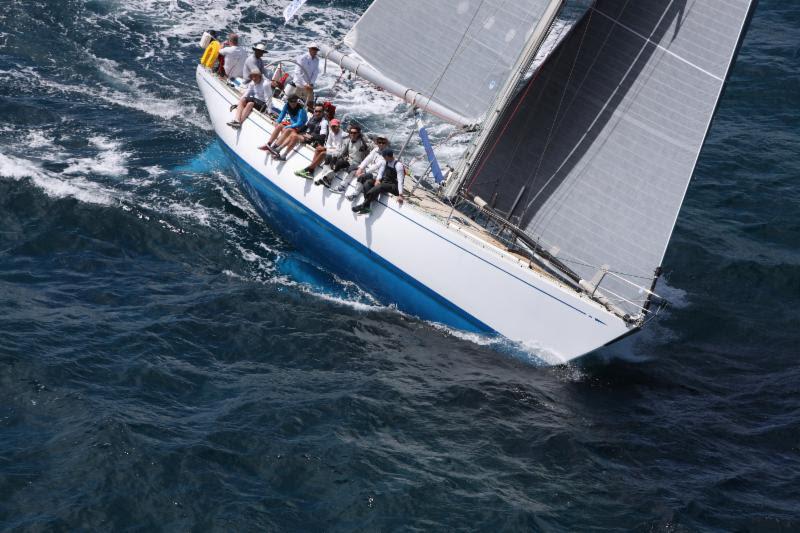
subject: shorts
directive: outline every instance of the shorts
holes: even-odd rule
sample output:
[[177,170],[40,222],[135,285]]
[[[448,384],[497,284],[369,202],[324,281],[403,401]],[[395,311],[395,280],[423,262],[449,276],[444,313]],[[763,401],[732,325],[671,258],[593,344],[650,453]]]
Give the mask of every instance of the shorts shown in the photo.
[[267,108],[267,104],[263,100],[253,97],[246,97],[245,102],[254,104],[254,109],[260,112],[265,112]]
[[326,137],[325,135],[319,135],[306,134],[306,138],[304,140],[306,143],[314,145],[321,145],[325,143]]

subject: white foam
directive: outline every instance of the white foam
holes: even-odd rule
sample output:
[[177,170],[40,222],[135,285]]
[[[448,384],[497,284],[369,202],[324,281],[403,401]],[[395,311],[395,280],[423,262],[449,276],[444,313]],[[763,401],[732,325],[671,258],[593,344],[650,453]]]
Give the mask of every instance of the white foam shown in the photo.
[[489,347],[499,351],[508,353],[517,358],[536,364],[546,363],[550,365],[556,365],[564,363],[564,359],[557,354],[548,350],[539,344],[532,342],[516,342],[497,335],[485,334],[461,330],[438,322],[426,321],[431,327],[448,335],[480,346]]
[[157,165],[150,166],[142,167],[141,170],[146,171],[149,176],[154,177],[158,177],[168,172],[167,170]]
[[[147,89],[147,83],[138,79],[133,72],[122,70],[118,71],[119,88],[98,88],[87,85],[74,85],[51,80],[42,76],[37,72],[31,70],[25,73],[28,80],[34,80],[40,85],[57,92],[87,96],[108,103],[118,106],[137,110],[165,121],[178,120],[182,121],[205,130],[210,130],[211,126],[205,115],[199,113],[196,109],[180,103],[177,94],[175,100],[166,99],[152,94]],[[115,61],[95,57],[101,71],[106,71],[109,75],[114,73]]]
[[37,130],[33,130],[28,132],[26,142],[27,147],[33,149],[46,147],[50,148],[54,145],[54,140],[50,137],[46,135],[41,131]]
[[80,176],[67,179],[62,179],[57,175],[41,168],[37,163],[24,159],[0,154],[0,176],[17,180],[28,178],[49,196],[57,198],[72,197],[82,202],[87,203],[105,205],[112,205],[118,203],[114,196],[118,194]]
[[129,154],[120,150],[121,143],[102,136],[94,136],[89,138],[90,143],[101,151],[96,157],[80,158],[71,158],[67,160],[68,166],[63,172],[67,174],[95,174],[113,176],[123,176],[127,174],[126,165]]
[[334,296],[317,290],[306,284],[296,284],[297,289],[305,293],[326,301],[339,305],[348,307],[360,312],[367,312],[372,311],[387,310],[391,309],[390,307],[368,303],[364,303],[356,300]]

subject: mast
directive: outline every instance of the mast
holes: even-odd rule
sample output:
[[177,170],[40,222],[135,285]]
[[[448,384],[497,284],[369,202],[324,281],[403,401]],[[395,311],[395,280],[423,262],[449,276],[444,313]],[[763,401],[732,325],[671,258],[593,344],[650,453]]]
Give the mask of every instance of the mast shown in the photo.
[[552,0],[532,32],[512,70],[512,74],[507,80],[484,119],[479,131],[468,148],[464,157],[449,178],[444,191],[446,197],[451,198],[457,194],[475,162],[483,152],[503,115],[504,111],[516,92],[521,81],[528,71],[530,66],[543,43],[558,13],[563,6],[565,0]]
[[755,1],[751,0],[635,0],[596,0],[542,64],[535,75],[501,110],[490,135],[491,143],[478,141],[478,149],[471,153],[462,177],[448,192],[481,198],[510,224],[526,234],[536,246],[550,252],[584,280],[591,280],[589,294],[603,293],[633,317],[644,312],[688,186]]

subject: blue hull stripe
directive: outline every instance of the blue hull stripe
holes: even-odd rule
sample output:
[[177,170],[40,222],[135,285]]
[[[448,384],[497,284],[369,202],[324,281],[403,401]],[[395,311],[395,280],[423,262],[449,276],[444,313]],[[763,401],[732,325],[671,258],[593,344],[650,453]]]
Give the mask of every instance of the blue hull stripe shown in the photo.
[[[293,236],[292,241],[314,258],[347,278],[352,278],[354,274],[369,289],[374,291],[387,303],[396,303],[400,309],[433,321],[444,323],[464,330],[485,333],[496,333],[493,329],[426,286],[310,210],[263,176],[223,143],[227,152],[241,173],[241,178],[251,196],[256,195],[257,206],[269,219],[275,221],[275,229]],[[376,275],[376,264],[392,275],[392,283],[386,283],[385,275]],[[291,220],[291,230],[285,223],[287,218]],[[342,269],[342,261],[348,264],[347,268]],[[347,254],[347,247],[356,254]]]

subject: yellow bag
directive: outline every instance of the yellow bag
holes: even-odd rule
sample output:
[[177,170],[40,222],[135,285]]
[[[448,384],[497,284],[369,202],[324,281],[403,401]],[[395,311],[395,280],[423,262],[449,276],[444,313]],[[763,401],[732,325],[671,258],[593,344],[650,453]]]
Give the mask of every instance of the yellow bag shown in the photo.
[[207,47],[200,61],[200,63],[209,68],[213,66],[218,57],[220,48],[220,43],[214,39]]

